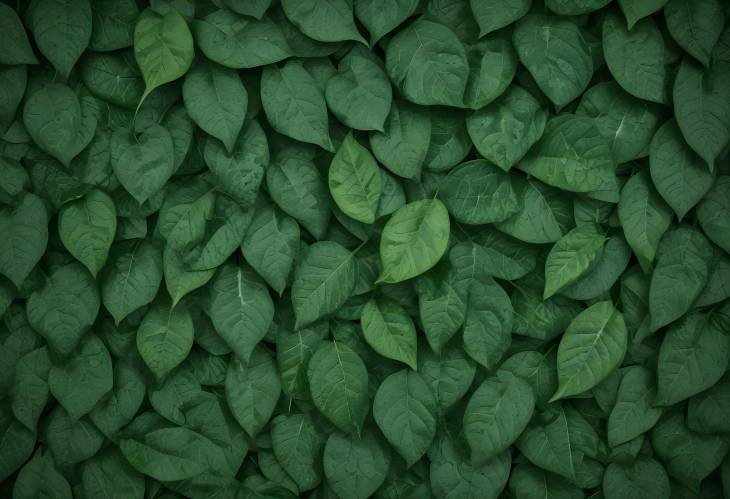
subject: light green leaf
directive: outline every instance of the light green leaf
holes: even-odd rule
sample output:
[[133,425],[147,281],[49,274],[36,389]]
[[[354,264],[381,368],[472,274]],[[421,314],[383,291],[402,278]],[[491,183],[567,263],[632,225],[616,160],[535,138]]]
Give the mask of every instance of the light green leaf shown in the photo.
[[213,63],[202,63],[193,67],[186,75],[182,89],[185,109],[196,124],[207,133],[223,142],[228,152],[232,152],[234,145],[243,125],[248,103],[248,95],[236,71],[221,67]]
[[364,337],[367,342],[376,352],[385,357],[405,363],[414,370],[417,370],[417,340],[415,326],[404,308],[395,301],[391,300],[378,300],[372,299],[365,306],[362,313],[361,323]]
[[419,374],[409,369],[405,369],[388,376],[378,387],[373,404],[373,416],[378,426],[390,443],[405,461],[409,467],[419,460],[426,452],[430,446],[436,434],[436,417],[438,410],[438,405],[430,388]]
[[523,17],[517,22],[513,35],[513,43],[521,61],[529,71],[539,87],[556,106],[563,107],[580,95],[586,88],[593,74],[593,66],[589,48],[581,32],[580,28],[572,19],[552,16],[535,11]]
[[60,74],[63,80],[67,80],[75,64],[89,44],[92,32],[92,10],[89,0],[33,0],[28,7],[26,15],[26,20],[40,51]]
[[35,330],[44,337],[53,351],[63,356],[67,356],[74,352],[83,335],[91,328],[98,314],[100,305],[99,291],[96,282],[84,267],[77,263],[71,263],[56,270],[48,276],[41,288],[30,295],[27,304],[28,321]]
[[240,360],[244,363],[248,362],[257,344],[263,339],[271,324],[274,313],[274,307],[268,289],[254,272],[244,266],[225,264],[220,269],[210,285],[210,316],[216,330]]
[[606,237],[599,226],[592,224],[585,224],[577,227],[566,234],[554,245],[548,254],[545,266],[545,280],[544,299],[548,298],[576,281],[591,270],[598,262],[602,254]]
[[[649,297],[650,330],[654,331],[678,319],[689,310],[702,291],[708,281],[712,256],[712,246],[700,230],[691,227],[679,226],[664,234],[657,252],[657,263],[651,278]],[[682,286],[676,286],[679,281]]]
[[158,381],[164,380],[170,372],[185,360],[193,346],[194,328],[190,312],[185,308],[172,306],[168,303],[157,303],[145,315],[137,331],[136,341],[139,353],[150,370]]
[[448,213],[443,203],[437,199],[431,199],[410,203],[399,209],[388,221],[383,230],[380,245],[380,253],[383,270],[377,282],[392,283],[400,282],[424,273],[438,262],[446,250],[449,237],[449,222]]
[[330,241],[324,241],[312,245],[306,250],[295,271],[294,280],[291,293],[293,306],[296,319],[295,329],[300,329],[334,312],[343,305],[352,294],[357,282],[357,268],[352,253],[337,243]]
[[464,433],[471,450],[471,462],[476,465],[483,464],[496,457],[511,446],[525,429],[533,414],[535,403],[535,396],[532,388],[525,380],[505,372],[488,378],[483,382],[470,398],[464,414]]
[[597,302],[583,311],[571,322],[561,339],[558,351],[558,376],[559,386],[551,401],[581,393],[594,387],[604,379],[622,363],[627,347],[628,335],[623,316],[610,301]]
[[469,72],[469,65],[464,47],[453,31],[441,24],[419,19],[398,32],[389,42],[386,49],[386,69],[393,83],[398,87],[406,99],[414,103],[424,105],[445,105],[458,107],[462,106]]
[[232,358],[226,372],[225,383],[225,392],[226,400],[235,418],[248,435],[255,437],[268,422],[272,415],[281,393],[281,384],[274,359],[268,351],[260,347],[256,347],[252,353],[249,362],[245,363],[236,357]]
[[139,105],[155,88],[178,79],[186,73],[191,66],[194,54],[192,36],[185,20],[177,10],[170,10],[163,17],[147,10],[138,20],[134,32],[134,50],[136,59],[144,79],[146,88]]
[[375,217],[381,193],[381,174],[378,166],[368,149],[364,147],[349,133],[341,144],[330,165],[328,173],[328,182],[330,191],[336,204],[347,216],[364,223],[371,224],[375,221]]

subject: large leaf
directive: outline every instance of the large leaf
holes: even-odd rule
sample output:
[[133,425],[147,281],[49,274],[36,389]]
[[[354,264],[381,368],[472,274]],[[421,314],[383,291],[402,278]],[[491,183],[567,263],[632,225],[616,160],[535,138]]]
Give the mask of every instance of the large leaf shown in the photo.
[[579,314],[570,324],[561,339],[558,351],[558,376],[559,386],[551,400],[555,400],[581,393],[595,386],[608,376],[622,362],[627,349],[628,335],[625,323],[622,315],[611,302],[606,301],[596,303]]
[[384,228],[380,244],[380,254],[383,270],[378,281],[393,283],[410,279],[423,273],[435,265],[445,252],[448,242],[450,225],[447,210],[443,203],[436,199],[412,202],[397,211],[388,221]]
[[349,217],[361,222],[370,224],[374,222],[381,193],[381,175],[377,163],[368,150],[358,143],[352,134],[348,134],[343,141],[333,159],[328,172],[328,182],[330,191],[337,206]]

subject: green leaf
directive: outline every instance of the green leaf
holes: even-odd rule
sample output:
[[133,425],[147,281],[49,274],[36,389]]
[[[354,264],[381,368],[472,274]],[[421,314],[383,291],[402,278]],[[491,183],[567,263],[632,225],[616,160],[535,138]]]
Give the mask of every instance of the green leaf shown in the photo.
[[576,451],[571,447],[570,432],[567,417],[562,406],[558,405],[534,420],[521,435],[516,444],[521,453],[532,463],[538,467],[574,481],[576,477]]
[[79,97],[73,90],[66,85],[53,83],[44,85],[32,93],[26,100],[23,110],[23,122],[29,134],[41,149],[60,161],[64,166],[68,167],[72,159],[78,155],[91,141],[97,126],[98,110],[96,102],[88,95]]
[[112,316],[117,325],[130,314],[143,306],[152,302],[158,291],[162,278],[162,251],[159,245],[149,240],[134,239],[113,245],[108,262],[102,273],[100,285],[103,304]]
[[43,287],[30,295],[27,305],[28,320],[32,327],[47,340],[52,351],[66,357],[74,352],[83,335],[91,328],[99,312],[100,302],[98,287],[93,278],[84,267],[77,263],[71,263],[56,270],[46,278]]
[[690,399],[688,404],[687,421],[689,428],[697,432],[706,433],[727,433],[728,423],[725,415],[730,404],[730,397],[728,397],[728,387],[730,384],[730,376],[726,373],[714,386]]
[[92,31],[89,46],[92,50],[105,51],[111,51],[132,46],[133,42],[135,24],[139,15],[139,8],[135,0],[92,0]]
[[511,461],[508,453],[502,453],[494,459],[481,465],[476,465],[463,456],[453,441],[448,437],[442,437],[438,443],[437,449],[429,453],[432,457],[430,472],[431,486],[435,495],[439,497],[447,497],[453,494],[454,497],[476,497],[496,499],[504,488],[509,477]]
[[468,276],[462,275],[453,268],[439,265],[416,280],[416,288],[419,298],[419,317],[427,340],[431,349],[436,353],[440,353],[443,347],[457,332],[465,321],[467,293],[470,282]]
[[364,337],[367,342],[376,352],[385,357],[405,363],[413,370],[417,370],[417,343],[416,330],[413,322],[403,307],[393,300],[378,300],[372,299],[365,306],[362,313],[361,323]]
[[418,357],[418,372],[431,388],[442,411],[449,408],[462,399],[470,387],[475,376],[476,370],[476,365],[457,344],[451,343],[436,353],[428,347],[419,348]]
[[616,82],[607,82],[597,84],[587,90],[581,100],[575,114],[594,118],[600,134],[608,140],[616,164],[624,163],[644,155],[659,124],[660,115],[658,106],[652,103],[638,99],[627,93]]
[[586,14],[600,9],[612,1],[610,0],[546,0],[546,6],[553,12],[560,15],[577,15]]
[[573,212],[571,200],[562,195],[559,191],[534,180],[529,180],[525,183],[522,193],[523,199],[522,210],[505,221],[495,224],[496,228],[502,232],[526,243],[540,244],[556,242],[569,230],[573,222]]
[[398,176],[414,180],[420,178],[422,166],[427,158],[432,131],[431,121],[425,109],[403,101],[394,101],[390,108],[383,132],[375,132],[370,135],[370,146],[374,155],[385,167]]
[[645,0],[641,2],[637,2],[633,0],[618,0],[618,5],[626,18],[628,30],[632,30],[635,24],[640,20],[651,15],[656,12],[662,9],[669,0]]
[[303,414],[293,414],[291,415],[279,415],[272,421],[271,438],[274,453],[278,461],[284,469],[295,482],[300,491],[312,490],[321,482],[323,474],[321,457],[325,442],[325,436],[321,434],[310,417]]
[[15,484],[13,490],[13,497],[17,499],[30,499],[40,497],[56,497],[60,499],[73,499],[71,487],[65,477],[59,473],[54,464],[54,459],[50,453],[38,450],[34,456],[21,468],[15,480]]
[[94,277],[104,265],[116,232],[117,223],[115,206],[111,198],[101,190],[92,190],[81,199],[64,205],[59,214],[58,219],[59,235],[64,245],[75,258],[85,265]]
[[652,372],[641,366],[633,366],[622,375],[615,404],[608,419],[608,442],[611,447],[616,447],[633,439],[649,431],[656,423],[662,415],[662,409],[654,407],[656,392],[656,385]]
[[295,326],[296,331],[334,312],[344,304],[353,292],[357,281],[357,268],[352,253],[337,243],[330,241],[326,241],[313,244],[306,250],[295,271],[292,287],[292,302],[296,319]]
[[573,283],[592,270],[601,258],[606,238],[600,227],[594,224],[585,224],[577,227],[566,234],[553,246],[547,256],[545,267],[545,280],[544,299],[548,298]]
[[266,173],[266,183],[271,198],[284,212],[298,220],[304,228],[310,232],[317,239],[323,238],[331,217],[331,211],[327,183],[314,163],[309,158],[305,158],[293,151],[293,155],[283,155],[278,157],[268,167]]
[[346,345],[336,341],[322,343],[311,358],[307,372],[308,379],[313,401],[318,410],[328,418],[337,428],[346,433],[360,435],[369,407],[369,401],[367,389],[367,372],[364,364],[358,355]]
[[45,408],[49,396],[48,377],[51,366],[50,356],[46,347],[42,347],[20,357],[15,365],[15,376],[12,385],[9,390],[10,405],[14,416],[30,431],[35,432],[38,426],[38,422]]
[[362,130],[376,130],[382,132],[391,107],[392,99],[392,92],[390,83],[379,61],[371,56],[369,52],[356,45],[339,63],[338,72],[327,80],[325,95],[328,107],[341,122],[351,128]]
[[395,29],[413,14],[414,14],[419,5],[418,0],[359,0],[355,2],[354,8],[357,18],[365,27],[370,32],[370,45],[374,46],[381,38]]
[[[114,385],[111,391],[101,399],[88,415],[96,427],[100,429],[107,437],[111,437],[129,423],[134,417],[145,399],[146,393],[146,377],[140,362],[134,357],[130,356],[116,361],[114,365],[114,371],[113,375]],[[117,354],[112,347],[110,353]],[[134,334],[130,334],[132,340],[134,340]]]
[[191,66],[194,54],[192,36],[185,20],[176,10],[170,10],[163,16],[147,11],[138,19],[134,32],[134,47],[135,57],[143,76],[146,88],[138,107],[155,88],[178,79],[186,73]]
[[367,44],[360,34],[354,22],[352,0],[327,0],[323,1],[311,0],[282,0],[281,4],[286,15],[292,23],[306,35],[316,40],[324,42],[334,42],[352,40]]
[[629,31],[620,15],[616,12],[607,14],[603,21],[602,34],[603,50],[607,66],[619,85],[630,94],[638,98],[659,103],[667,103],[667,71],[665,65],[665,45],[660,31],[651,17],[647,17],[635,23]]
[[723,6],[718,0],[669,0],[663,11],[669,33],[682,48],[706,67],[710,66],[710,60],[713,48],[717,42],[723,30]]
[[367,432],[360,438],[335,432],[330,435],[324,449],[323,461],[324,471],[329,486],[341,497],[351,497],[355,499],[365,499],[369,497],[381,486],[385,479],[390,465],[390,451],[379,439],[374,432]]
[[174,369],[186,359],[192,347],[194,332],[192,319],[189,312],[183,308],[173,306],[168,303],[159,303],[152,306],[145,315],[137,331],[137,348],[140,355],[157,380],[161,381]]
[[174,152],[172,138],[168,130],[158,125],[153,125],[136,137],[127,130],[121,129],[114,133],[111,140],[111,163],[117,179],[139,204],[144,203],[162,189],[174,171],[173,156]]
[[409,467],[418,461],[426,452],[430,446],[436,434],[436,417],[438,409],[437,403],[430,388],[419,374],[409,369],[405,369],[388,376],[378,387],[373,404],[373,416],[378,426],[388,441],[406,462]]
[[389,42],[386,49],[386,69],[392,81],[410,102],[425,105],[445,105],[459,107],[463,104],[469,70],[469,65],[464,47],[456,35],[446,26],[425,20],[419,19],[398,32]]
[[577,499],[585,496],[582,490],[563,477],[546,471],[540,468],[527,463],[516,465],[510,476],[509,487],[513,494],[519,497],[523,497],[527,499],[537,499],[547,497],[559,497],[569,499]]
[[687,59],[680,64],[673,88],[673,100],[677,123],[687,143],[707,164],[710,170],[714,169],[716,160],[730,141],[730,92],[724,84],[730,74],[730,66],[726,63],[719,63],[706,71],[691,60]]
[[615,173],[614,161],[609,143],[600,132],[593,119],[567,114],[562,115],[548,122],[544,135],[519,164],[521,170],[549,185],[565,190],[576,192],[607,191],[615,192],[615,200],[618,200],[618,185]]
[[0,272],[12,281],[17,288],[21,286],[45,252],[48,241],[48,214],[42,199],[31,193],[26,193],[16,207],[4,206],[0,207],[0,233],[5,234],[0,240]]
[[88,497],[102,497],[112,490],[117,494],[129,497],[138,497],[143,496],[145,488],[145,481],[143,475],[134,470],[118,450],[108,449],[96,455],[84,465],[81,482],[83,493]]
[[191,292],[205,285],[213,277],[216,269],[195,270],[189,268],[185,261],[183,254],[172,246],[168,245],[164,248],[163,257],[163,272],[166,288],[172,300],[172,306],[174,307],[187,295]]
[[620,199],[618,205],[618,215],[627,241],[637,258],[644,272],[650,272],[661,238],[671,224],[672,214],[671,210],[654,188],[649,177],[645,171],[640,171],[628,180],[621,191]]
[[730,227],[727,222],[730,218],[730,177],[726,176],[720,176],[716,181],[714,185],[698,205],[696,213],[699,223],[707,237],[714,243],[722,248],[726,253],[730,253]]
[[495,282],[491,277],[483,276],[471,279],[463,332],[464,349],[467,354],[478,363],[489,370],[495,369],[510,345],[513,319],[513,310],[508,296],[500,285]]
[[542,136],[545,126],[546,114],[531,94],[517,86],[510,86],[496,101],[474,112],[467,117],[467,128],[470,136],[480,154],[493,163],[506,171],[522,159],[529,149]]
[[[652,275],[649,296],[650,330],[654,331],[678,319],[688,311],[702,291],[708,280],[710,269],[709,265],[712,259],[712,247],[700,230],[686,226],[680,226],[669,231],[662,238],[657,253],[657,264]],[[681,282],[682,286],[677,286],[676,282]]]
[[327,108],[323,91],[319,87],[314,79],[307,71],[301,61],[289,61],[283,67],[267,66],[263,71],[261,79],[261,98],[264,110],[271,126],[278,132],[296,140],[317,145],[328,151],[335,151],[329,135]]
[[681,221],[684,217],[702,198],[709,191],[714,181],[714,174],[708,171],[701,158],[692,151],[685,142],[675,121],[671,120],[661,127],[652,140],[650,156],[650,168],[652,180],[660,194],[673,210]]
[[449,225],[448,213],[443,203],[436,199],[412,202],[402,207],[389,219],[384,228],[380,244],[380,253],[383,270],[377,282],[396,283],[420,275],[435,265],[443,255],[447,247],[449,235]]
[[248,435],[255,437],[270,420],[281,393],[281,384],[273,356],[266,350],[257,346],[252,353],[248,363],[244,363],[238,357],[233,357],[226,371],[225,384],[225,392],[226,400],[235,418]]
[[551,401],[581,393],[596,386],[621,364],[626,352],[628,340],[628,332],[622,315],[609,300],[592,305],[579,314],[570,324],[561,339],[558,351],[558,374],[559,386]]
[[471,450],[471,462],[476,465],[483,464],[496,457],[512,445],[527,426],[533,414],[535,403],[535,396],[531,386],[522,379],[507,373],[500,373],[485,380],[470,398],[464,414],[464,433]]
[[345,138],[334,157],[328,171],[328,179],[329,189],[336,204],[347,216],[364,223],[371,224],[375,221],[375,217],[381,193],[381,175],[377,164],[370,152],[357,141],[350,132]]
[[593,66],[589,48],[578,25],[569,18],[554,17],[534,11],[517,21],[513,35],[513,43],[522,63],[528,70],[546,96],[558,107],[564,106],[580,95],[586,88],[593,74]]
[[186,110],[195,123],[207,133],[223,142],[228,152],[232,152],[234,145],[243,125],[248,103],[248,95],[236,71],[221,67],[213,63],[202,63],[193,67],[185,77],[182,90]]
[[50,392],[75,421],[92,410],[99,400],[111,390],[113,385],[113,374],[112,361],[108,351],[100,339],[95,334],[87,334],[80,342],[69,359],[60,363],[54,362],[49,372],[48,381]]
[[531,0],[505,1],[507,0],[470,0],[470,5],[475,19],[479,26],[479,36],[482,37],[490,33],[513,23],[524,17],[529,11],[531,4]]
[[197,46],[208,59],[221,65],[233,69],[258,67],[274,63],[290,57],[293,53],[282,29],[267,13],[260,19],[239,16],[226,9],[216,10],[202,18],[193,20],[193,30]]
[[659,352],[657,370],[657,395],[655,405],[666,406],[676,404],[711,387],[720,380],[730,359],[730,340],[723,332],[706,314],[692,314],[673,324],[664,337]]
[[68,79],[72,69],[77,61],[89,44],[92,32],[92,10],[89,0],[33,0],[28,7],[26,15],[26,21],[40,51],[60,74],[64,81]]
[[38,64],[38,61],[29,42],[27,34],[23,25],[17,13],[8,5],[2,4],[0,7],[0,34],[0,45],[4,46],[3,52],[0,56],[0,63],[6,65],[34,64]]
[[455,244],[450,251],[450,260],[458,266],[462,265],[456,262],[463,260],[478,269],[477,273],[511,281],[521,278],[535,269],[537,257],[537,248],[523,243],[492,229],[486,228],[480,228],[478,232],[472,236],[471,241]]
[[274,313],[274,307],[267,287],[255,273],[244,266],[235,266],[231,264],[225,264],[218,271],[209,288],[210,317],[217,332],[240,360],[247,364],[256,346],[265,336],[271,324]]
[[518,213],[522,207],[522,201],[520,194],[522,185],[510,174],[503,171],[484,160],[472,160],[458,166],[451,171],[441,187],[440,196],[452,216],[459,222],[474,225],[501,222]]

